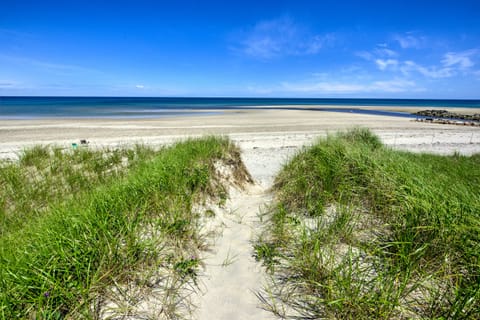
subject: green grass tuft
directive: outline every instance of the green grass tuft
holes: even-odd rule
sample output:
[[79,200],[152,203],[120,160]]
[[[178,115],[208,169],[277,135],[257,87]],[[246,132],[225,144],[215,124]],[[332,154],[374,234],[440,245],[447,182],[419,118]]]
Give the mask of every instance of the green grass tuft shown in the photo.
[[[206,246],[200,234],[200,213],[192,211],[192,205],[208,197],[220,197],[225,191],[216,174],[215,163],[237,161],[238,151],[226,138],[207,137],[202,139],[190,140],[156,152],[140,146],[134,148],[97,151],[82,149],[67,152],[55,147],[38,147],[25,151],[18,163],[2,164],[0,171],[1,187],[0,282],[0,319],[41,319],[98,318],[100,310],[96,306],[112,294],[133,283],[148,289],[157,284],[150,282],[154,272],[162,271],[161,277],[167,297],[162,309],[164,316],[174,318],[178,316],[177,306],[182,299],[182,286],[195,279],[200,262],[197,254]],[[247,176],[245,172],[235,172],[239,176]]]
[[54,146],[37,146],[25,150],[20,154],[18,163],[0,163],[0,236],[22,228],[25,223],[31,223],[32,219],[46,214],[51,206],[70,201],[95,187],[121,178],[127,174],[129,170],[136,167],[142,162],[154,157],[156,152],[145,146],[137,145],[131,149],[115,149],[93,150],[86,148],[67,150]]
[[[356,129],[334,136],[330,136],[296,155],[284,168],[275,181],[278,202],[272,209],[264,232],[255,246],[257,254],[274,274],[273,291],[278,299],[303,316],[310,318],[352,318],[356,319],[385,318],[475,318],[480,312],[480,160],[479,154],[469,157],[457,155],[442,156],[395,151],[382,146],[378,138],[365,129]],[[273,306],[277,302],[263,298]]]

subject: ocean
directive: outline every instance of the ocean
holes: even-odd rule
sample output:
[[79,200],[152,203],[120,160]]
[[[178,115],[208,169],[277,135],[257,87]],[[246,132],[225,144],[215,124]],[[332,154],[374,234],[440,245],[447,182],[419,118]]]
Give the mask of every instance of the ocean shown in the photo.
[[[431,107],[456,108],[480,108],[480,100],[432,100],[410,99],[354,99],[320,98],[200,98],[190,97],[186,98],[170,97],[153,98],[137,97],[7,97],[0,97],[0,119],[68,118],[149,118],[168,117],[184,115],[200,115],[220,113],[224,110],[262,109],[271,106],[293,106],[297,109],[327,111],[336,111],[411,117],[408,113],[399,112],[364,110],[355,109],[355,106],[383,106],[404,107],[415,106],[427,109]],[[335,106],[342,107],[342,109],[322,109],[321,106]]]

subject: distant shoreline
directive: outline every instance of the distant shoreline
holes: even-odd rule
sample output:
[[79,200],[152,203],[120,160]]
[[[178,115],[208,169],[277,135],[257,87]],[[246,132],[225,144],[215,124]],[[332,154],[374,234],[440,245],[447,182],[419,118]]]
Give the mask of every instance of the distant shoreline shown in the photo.
[[374,106],[342,105],[260,105],[258,106],[240,106],[210,109],[197,109],[193,108],[177,109],[128,110],[118,111],[109,113],[100,111],[98,114],[77,115],[59,114],[30,114],[3,115],[0,111],[0,121],[16,120],[23,121],[48,120],[93,120],[97,119],[122,120],[140,120],[188,117],[209,116],[246,111],[277,110],[306,111],[316,111],[346,113],[413,118],[419,117],[413,114],[427,109],[434,110],[444,110],[467,115],[471,115],[480,113],[480,108],[444,107],[402,106]]
[[[292,146],[295,140],[310,141],[316,137],[353,127],[367,127],[393,145],[401,145],[402,135],[415,136],[424,151],[447,152],[454,150],[467,154],[478,152],[480,135],[478,127],[448,125],[417,122],[411,118],[364,114],[349,112],[321,112],[295,109],[291,108],[283,110],[276,109],[266,110],[227,110],[220,114],[205,116],[190,116],[138,119],[62,118],[42,118],[31,120],[0,120],[0,158],[16,159],[16,154],[24,148],[38,144],[53,144],[71,148],[72,143],[78,143],[82,140],[90,141],[90,147],[115,146],[139,142],[151,145],[164,145],[180,139],[208,135],[226,135],[237,141],[251,140],[256,141],[272,140],[268,144],[280,142],[286,146]],[[439,138],[445,134],[446,144]],[[441,144],[432,144],[437,140]]]
[[139,119],[162,118],[208,115],[249,110],[282,110],[331,111],[403,117],[412,117],[408,114],[427,109],[445,109],[464,114],[480,113],[480,100],[438,100],[404,99],[325,99],[291,98],[160,98],[80,97],[0,97],[0,119],[81,119],[94,119],[99,118],[108,119]]

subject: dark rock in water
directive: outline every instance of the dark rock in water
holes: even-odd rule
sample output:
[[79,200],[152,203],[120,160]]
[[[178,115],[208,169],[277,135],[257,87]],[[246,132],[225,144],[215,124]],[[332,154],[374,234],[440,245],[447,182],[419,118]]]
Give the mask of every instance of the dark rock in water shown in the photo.
[[431,118],[452,119],[456,119],[470,121],[480,121],[480,114],[466,115],[468,114],[462,114],[446,111],[448,110],[423,110],[412,114],[416,115],[423,116]]

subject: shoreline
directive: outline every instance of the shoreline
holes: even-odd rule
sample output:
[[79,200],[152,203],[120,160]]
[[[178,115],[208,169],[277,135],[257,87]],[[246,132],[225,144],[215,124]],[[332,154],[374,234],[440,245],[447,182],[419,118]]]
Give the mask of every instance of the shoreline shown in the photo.
[[[122,119],[58,118],[26,120],[0,120],[0,159],[15,159],[22,149],[38,144],[53,144],[70,148],[72,143],[77,143],[81,140],[89,141],[91,147],[99,148],[140,143],[156,146],[167,144],[186,138],[207,135],[227,135],[235,141],[248,141],[249,146],[268,140],[273,148],[281,141],[280,147],[291,145],[298,146],[312,142],[317,137],[356,126],[368,128],[379,135],[387,144],[397,145],[402,144],[407,145],[407,149],[416,144],[424,151],[440,152],[443,146],[447,152],[457,151],[464,154],[480,153],[480,128],[476,127],[420,122],[408,118],[380,115],[372,115],[344,112],[322,112],[307,110],[277,109],[263,110],[229,110],[225,113],[205,116],[188,116],[140,119]],[[456,136],[456,141],[450,141],[446,138]],[[403,138],[406,143],[399,143]],[[447,145],[442,145],[448,140]],[[477,108],[474,112],[480,112]],[[289,142],[293,139],[294,143]]]
[[473,108],[440,106],[399,106],[349,105],[263,105],[241,106],[227,106],[224,108],[207,108],[203,109],[191,108],[171,108],[148,110],[141,110],[112,115],[104,115],[100,114],[93,116],[54,116],[44,115],[31,116],[27,115],[23,116],[0,116],[0,125],[4,121],[30,121],[53,120],[87,120],[91,121],[100,120],[140,120],[178,118],[196,116],[207,116],[227,114],[249,111],[276,110],[306,111],[321,112],[337,112],[341,113],[345,112],[365,111],[365,114],[375,111],[384,112],[386,116],[399,116],[412,117],[414,113],[426,110],[443,110],[467,115],[480,114],[480,108]]
[[259,106],[260,108],[271,109],[287,109],[289,108],[302,110],[313,110],[323,111],[322,109],[328,110],[331,109],[342,109],[369,110],[384,111],[391,112],[412,113],[428,109],[431,110],[441,110],[454,111],[458,113],[471,114],[480,113],[480,108],[472,108],[445,106],[378,106],[371,105],[361,106],[353,104],[351,105],[281,105],[263,106]]

